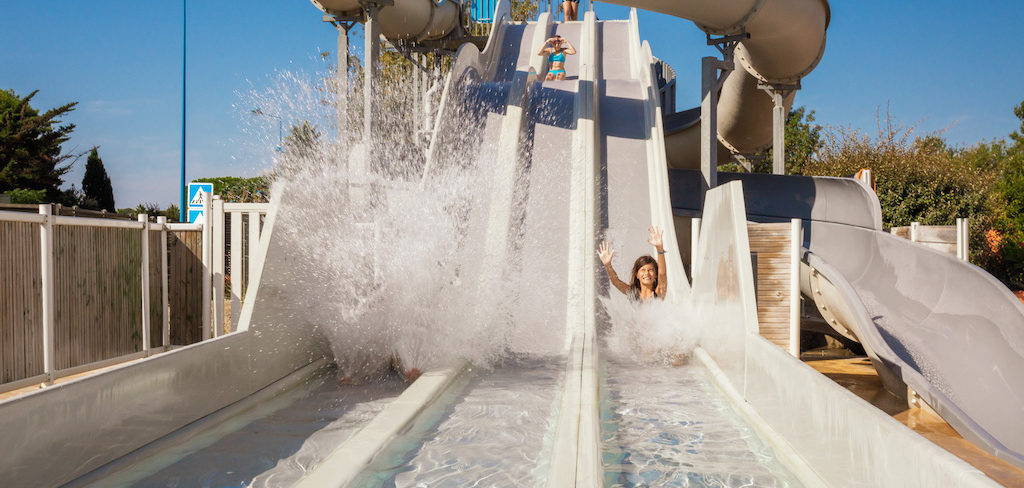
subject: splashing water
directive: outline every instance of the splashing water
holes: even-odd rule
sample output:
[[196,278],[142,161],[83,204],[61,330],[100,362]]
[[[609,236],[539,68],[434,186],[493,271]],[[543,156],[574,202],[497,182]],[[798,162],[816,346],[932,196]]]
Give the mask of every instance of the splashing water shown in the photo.
[[611,357],[620,362],[647,364],[679,365],[689,355],[699,342],[702,333],[702,329],[695,313],[687,302],[678,304],[656,299],[649,299],[642,302],[634,301],[613,290],[611,296],[599,298],[608,316],[610,326],[605,337],[607,350]]
[[[518,181],[494,181],[495,155],[502,150],[481,135],[496,118],[488,93],[465,94],[453,119],[460,123],[444,128],[447,143],[436,149],[432,174],[421,183],[426,147],[416,134],[417,116],[402,109],[401,89],[385,89],[379,102],[383,108],[374,136],[369,142],[375,155],[368,161],[358,127],[341,132],[342,146],[319,135],[299,145],[287,141],[275,169],[275,181],[270,192],[281,203],[273,235],[288,252],[286,302],[293,304],[292,319],[315,325],[330,343],[341,376],[369,381],[397,359],[402,368],[428,369],[460,358],[486,368],[511,353],[550,354],[553,345],[561,345],[565,322],[558,324],[557,308],[537,310],[520,304],[525,289],[546,279],[549,263],[524,263],[515,250],[522,247],[524,221],[530,220],[522,201],[516,200],[506,241],[498,243],[509,251],[503,262],[482,265],[494,242],[486,240],[489,207],[503,204],[491,200],[496,185],[516,185]],[[314,89],[304,77],[287,75],[266,93],[254,96],[287,112],[290,120],[330,121],[334,107],[325,101],[325,90]]]

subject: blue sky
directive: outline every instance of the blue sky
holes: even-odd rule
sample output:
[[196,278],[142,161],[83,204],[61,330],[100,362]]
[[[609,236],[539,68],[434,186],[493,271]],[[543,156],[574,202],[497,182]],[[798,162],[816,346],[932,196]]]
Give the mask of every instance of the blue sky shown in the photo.
[[[182,15],[180,3],[160,4],[132,1],[83,1],[17,2],[6,1],[0,19],[0,88],[10,88],[22,95],[39,88],[33,105],[44,110],[74,100],[80,105],[67,119],[77,125],[67,149],[85,150],[97,144],[112,180],[118,206],[133,206],[140,202],[177,203],[180,166]],[[1010,109],[1024,99],[1024,51],[1018,48],[1024,2],[1011,0],[982,2],[844,0],[831,2],[832,17],[825,56],[816,70],[804,80],[796,103],[816,111],[819,123],[875,131],[876,108],[887,108],[904,123],[920,123],[919,131],[944,130],[953,144],[968,144],[1005,136],[1019,125]],[[188,2],[188,177],[256,175],[270,164],[277,132],[276,121],[252,117],[250,91],[269,86],[277,71],[313,74],[326,68],[318,53],[336,49],[336,30],[320,21],[320,12],[306,0],[270,2]],[[716,52],[704,45],[704,35],[689,21],[641,11],[641,36],[677,71],[679,109],[699,104],[699,58]],[[626,8],[598,3],[596,9],[601,19],[626,18]],[[80,184],[84,159],[66,176],[66,182]],[[358,51],[362,35],[351,42]]]

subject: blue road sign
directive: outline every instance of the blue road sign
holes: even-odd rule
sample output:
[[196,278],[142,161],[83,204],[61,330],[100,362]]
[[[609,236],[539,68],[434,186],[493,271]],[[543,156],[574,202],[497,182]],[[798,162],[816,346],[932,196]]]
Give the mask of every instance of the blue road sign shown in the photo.
[[212,194],[213,190],[213,183],[193,183],[188,184],[188,204],[187,215],[189,223],[196,223],[204,216],[204,210],[203,191],[207,194]]

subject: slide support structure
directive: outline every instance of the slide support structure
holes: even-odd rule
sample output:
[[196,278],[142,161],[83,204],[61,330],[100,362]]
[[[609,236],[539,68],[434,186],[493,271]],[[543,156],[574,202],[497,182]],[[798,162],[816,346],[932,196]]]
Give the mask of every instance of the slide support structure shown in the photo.
[[743,40],[750,37],[745,31],[740,34],[714,38],[707,34],[707,44],[714,46],[722,53],[723,58],[707,57],[702,58],[701,145],[702,202],[704,193],[708,190],[717,186],[717,165],[718,157],[717,150],[718,142],[717,115],[718,95],[727,76],[735,67],[733,60],[735,47]]
[[784,101],[789,94],[801,88],[800,83],[792,84],[771,84],[759,83],[758,88],[766,92],[773,100],[772,144],[773,150],[773,174],[782,175],[786,174],[785,167],[785,129],[787,112]]
[[351,183],[348,152],[347,122],[349,87],[348,73],[349,69],[348,57],[349,45],[349,32],[356,22],[348,22],[336,21],[326,16],[325,21],[331,22],[336,28],[338,32],[337,48],[336,97],[338,144],[338,152],[337,157],[342,166],[346,182],[340,189],[344,208],[351,208]]
[[376,3],[367,3],[364,8],[366,17],[364,24],[364,64],[363,95],[364,99],[363,110],[363,130],[364,152],[365,156],[361,168],[350,167],[351,175],[357,175],[361,181],[356,183],[362,188],[359,194],[361,201],[353,201],[357,209],[364,207],[369,196],[368,191],[369,182],[366,177],[373,169],[375,153],[373,140],[374,128],[376,121],[377,111],[378,79],[381,29],[378,17],[381,5]]

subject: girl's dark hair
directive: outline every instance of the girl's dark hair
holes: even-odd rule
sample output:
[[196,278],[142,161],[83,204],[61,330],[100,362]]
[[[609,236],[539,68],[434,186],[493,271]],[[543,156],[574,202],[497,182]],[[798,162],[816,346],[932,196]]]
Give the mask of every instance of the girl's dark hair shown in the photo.
[[635,299],[639,299],[641,287],[639,279],[637,276],[638,271],[644,266],[651,263],[655,269],[655,277],[654,288],[656,291],[658,284],[658,263],[654,258],[649,255],[641,255],[634,263],[630,276],[630,294]]

